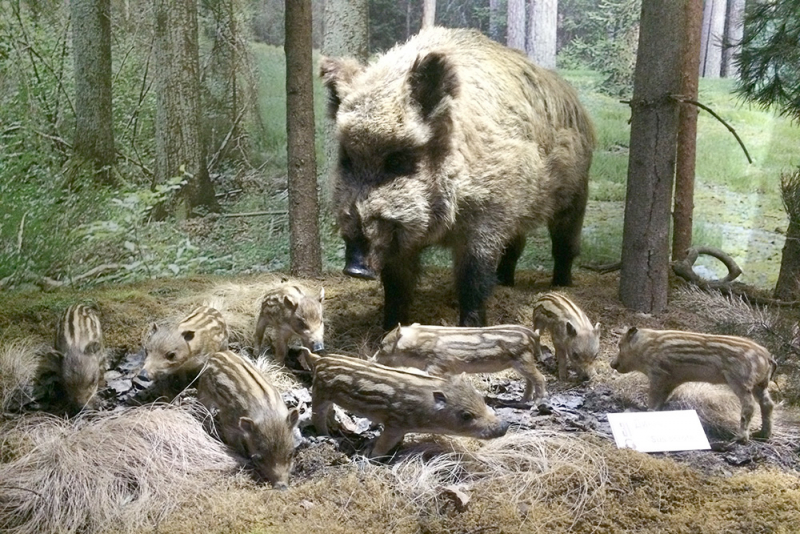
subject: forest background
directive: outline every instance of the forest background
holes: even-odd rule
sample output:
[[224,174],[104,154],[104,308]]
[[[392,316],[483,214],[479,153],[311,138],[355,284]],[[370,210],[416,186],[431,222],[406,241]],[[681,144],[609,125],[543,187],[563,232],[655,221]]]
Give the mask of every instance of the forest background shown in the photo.
[[[199,273],[245,273],[289,269],[283,1],[205,0],[197,3],[200,107],[199,140],[206,160],[214,202],[185,209],[163,209],[195,175],[185,168],[166,176],[157,169],[156,26],[158,3],[110,2],[114,150],[108,165],[97,168],[80,155],[76,113],[77,88],[71,4],[50,0],[0,1],[0,287],[51,286],[73,283],[87,284]],[[736,129],[755,161],[749,165],[737,143],[723,125],[701,113],[698,141],[695,243],[725,249],[744,267],[743,281],[770,288],[777,278],[787,221],[780,194],[780,176],[796,166],[797,127],[790,120],[747,103],[736,94],[736,68],[719,42],[720,65],[704,73],[699,98]],[[562,0],[557,3],[557,69],[577,87],[596,124],[599,139],[591,175],[590,204],[585,226],[582,263],[595,264],[615,261],[620,257],[629,139],[630,100],[641,7],[639,0]],[[369,1],[369,53],[379,53],[419,30],[422,20],[422,1]],[[476,28],[502,42],[508,41],[511,11],[505,1],[451,1],[437,4],[436,24]],[[339,269],[344,251],[327,205],[327,165],[325,148],[325,96],[315,78],[316,155],[322,206],[320,221],[324,269]],[[550,270],[547,237],[543,231],[533,234],[521,268]],[[323,47],[325,2],[311,1],[314,49]],[[428,261],[446,263],[446,255],[433,250]],[[722,10],[722,29],[731,15]],[[705,25],[721,24],[707,15]]]

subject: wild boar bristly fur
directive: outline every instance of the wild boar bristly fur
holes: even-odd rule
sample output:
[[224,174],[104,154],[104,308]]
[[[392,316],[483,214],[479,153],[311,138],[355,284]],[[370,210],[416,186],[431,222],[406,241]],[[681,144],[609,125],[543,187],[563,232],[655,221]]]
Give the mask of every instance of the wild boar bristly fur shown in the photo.
[[531,64],[523,54],[500,45],[472,30],[430,28],[364,66],[351,59],[321,59],[321,76],[329,92],[329,112],[335,120],[340,156],[334,172],[333,201],[345,246],[346,274],[363,278],[381,277],[385,295],[384,326],[388,331],[399,323],[408,324],[410,299],[419,271],[419,254],[424,248],[437,244],[452,248],[462,326],[482,326],[485,322],[485,303],[496,282],[513,286],[515,266],[525,244],[525,232],[532,227],[546,223],[551,235],[554,260],[553,285],[570,285],[572,260],[578,255],[580,235],[587,197],[588,175],[594,141],[593,127],[574,90],[553,72]]
[[57,326],[55,348],[60,356],[60,378],[69,401],[74,409],[79,410],[85,407],[92,407],[99,387],[103,384],[103,375],[105,368],[105,353],[103,347],[103,337],[100,322],[96,311],[90,307],[82,304],[74,304],[68,308]]
[[276,488],[285,489],[288,485],[294,450],[293,432],[298,423],[298,413],[296,409],[288,410],[278,391],[255,367],[251,362],[231,351],[216,352],[209,358],[198,380],[198,398],[209,410],[214,411],[221,439],[252,461],[259,474]]

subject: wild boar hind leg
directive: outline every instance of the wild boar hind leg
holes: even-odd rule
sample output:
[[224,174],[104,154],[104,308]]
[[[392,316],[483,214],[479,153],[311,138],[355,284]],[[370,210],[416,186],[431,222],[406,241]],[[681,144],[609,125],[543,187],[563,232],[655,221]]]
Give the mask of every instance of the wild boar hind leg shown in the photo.
[[766,440],[770,438],[772,430],[772,415],[774,404],[770,396],[766,386],[757,385],[754,389],[754,394],[760,405],[762,424],[761,430],[753,435],[754,438]]
[[384,290],[384,329],[389,332],[399,324],[409,324],[409,312],[419,272],[419,254],[410,257],[404,258],[402,262],[398,261],[386,264],[381,272],[381,279]]
[[519,234],[508,243],[503,251],[497,270],[497,279],[499,284],[504,286],[513,287],[515,283],[515,271],[517,262],[523,252],[526,242],[526,238],[524,234]]

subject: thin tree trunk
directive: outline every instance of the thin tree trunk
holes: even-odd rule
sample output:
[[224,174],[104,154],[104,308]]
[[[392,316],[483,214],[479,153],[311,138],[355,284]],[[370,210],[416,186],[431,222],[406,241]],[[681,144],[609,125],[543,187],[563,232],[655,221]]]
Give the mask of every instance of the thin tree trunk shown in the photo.
[[162,183],[171,177],[182,176],[188,180],[182,189],[179,201],[175,208],[176,215],[180,217],[192,217],[198,215],[194,208],[202,207],[212,212],[219,209],[208,173],[205,148],[201,133],[197,5],[193,2],[174,2],[167,0],[153,0],[155,20],[156,112],[156,180]]
[[685,33],[685,0],[662,2],[658,0],[643,0],[641,26],[634,82],[628,179],[623,235],[622,264],[620,283],[620,300],[628,307],[642,312],[655,313],[662,311],[667,303],[669,252],[669,225],[676,152],[679,105],[669,96],[679,93],[680,87],[682,45]]
[[721,73],[722,59],[722,43],[724,34],[726,9],[726,0],[706,0],[703,15],[703,28],[701,40],[701,60],[699,69],[701,77],[710,78],[719,78]]
[[[673,210],[673,232],[672,261],[683,260],[692,243],[693,221],[693,199],[695,176],[697,124],[698,110],[696,106],[689,104],[681,104],[679,115],[674,209]],[[701,0],[686,0],[685,27],[686,33],[684,37],[680,94],[689,99],[697,100],[698,91],[701,29],[703,8]]]
[[423,0],[423,10],[421,28],[428,28],[434,26],[435,22],[436,4],[436,0]]
[[313,99],[311,0],[286,0],[285,5],[285,36],[287,112],[288,195],[290,230],[290,260],[292,273],[301,276],[317,276],[322,272],[319,230],[319,206],[315,154],[315,129]]
[[783,175],[781,182],[782,199],[789,219],[789,223],[784,244],[780,270],[774,293],[775,298],[786,300],[800,300],[800,169],[793,173]]
[[535,63],[549,69],[554,69],[556,65],[556,52],[558,17],[558,0],[530,0],[529,11],[529,38],[528,57]]
[[745,4],[745,0],[728,0],[727,9],[727,14],[725,22],[725,37],[724,46],[722,52],[722,70],[721,74],[723,77],[738,78],[739,74],[735,59],[738,55],[741,49],[741,43],[743,35],[743,19]]
[[525,13],[526,0],[508,0],[507,5],[507,46],[523,51],[525,51],[525,26],[526,22]]
[[99,182],[109,184],[113,183],[111,168],[115,161],[115,152],[112,109],[111,11],[110,0],[70,0],[75,71],[75,100],[76,128],[73,146],[77,156],[93,163],[98,172],[96,176]]

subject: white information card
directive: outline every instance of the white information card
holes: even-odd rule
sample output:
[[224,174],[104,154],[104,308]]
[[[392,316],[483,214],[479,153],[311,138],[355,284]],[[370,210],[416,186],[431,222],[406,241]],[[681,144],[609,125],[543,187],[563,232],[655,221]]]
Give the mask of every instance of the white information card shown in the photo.
[[678,411],[607,413],[608,418],[615,441],[618,448],[629,448],[642,452],[657,452],[710,449],[709,443],[695,410],[682,410]]

